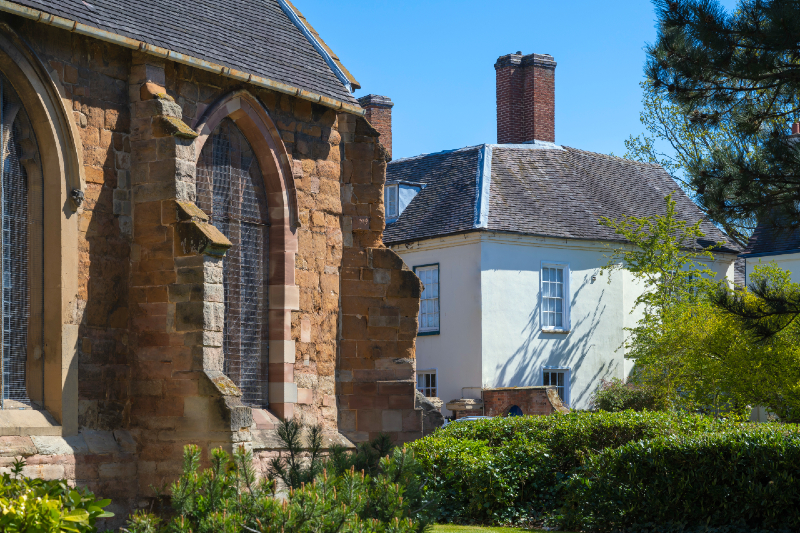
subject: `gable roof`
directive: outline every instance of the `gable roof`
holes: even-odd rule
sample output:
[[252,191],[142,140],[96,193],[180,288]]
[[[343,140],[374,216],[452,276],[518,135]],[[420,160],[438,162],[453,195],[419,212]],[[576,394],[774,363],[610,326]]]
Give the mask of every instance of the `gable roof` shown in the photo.
[[642,217],[665,213],[664,197],[672,192],[678,216],[691,224],[702,219],[701,229],[707,235],[697,243],[706,246],[721,241],[726,243],[719,251],[738,253],[741,248],[714,225],[706,220],[703,213],[660,166],[641,163],[539,141],[521,145],[483,145],[392,161],[387,167],[387,183],[403,180],[427,183],[426,187],[418,193],[395,222],[388,225],[384,233],[384,243],[391,244],[474,230],[485,230],[585,240],[621,241],[620,236],[597,221],[604,216],[614,219],[627,215]]
[[139,48],[147,52],[245,81],[295,95],[333,107],[357,113],[362,111],[346,85],[359,85],[304,19],[286,0],[127,0],[123,2],[115,0],[0,0],[1,10],[132,48]]

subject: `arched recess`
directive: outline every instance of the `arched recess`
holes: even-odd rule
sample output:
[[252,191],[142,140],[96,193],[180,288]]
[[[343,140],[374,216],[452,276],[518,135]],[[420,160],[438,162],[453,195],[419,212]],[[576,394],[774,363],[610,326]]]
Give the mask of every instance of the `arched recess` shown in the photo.
[[208,108],[194,126],[198,136],[195,141],[195,156],[199,158],[208,137],[225,118],[230,118],[249,142],[257,159],[263,177],[269,212],[269,323],[269,408],[282,418],[292,418],[294,405],[297,401],[297,388],[294,382],[295,344],[291,337],[291,310],[299,310],[299,290],[295,283],[294,262],[298,248],[297,233],[297,206],[294,183],[288,156],[277,129],[263,105],[249,91],[239,90],[223,96]]
[[43,245],[44,253],[43,292],[44,304],[43,327],[43,381],[41,387],[44,409],[52,418],[35,411],[17,411],[14,418],[20,433],[75,435],[78,430],[78,381],[77,354],[79,317],[78,286],[78,255],[79,243],[77,198],[81,198],[84,185],[82,151],[70,112],[62,97],[63,89],[34,51],[8,25],[0,24],[0,69],[17,93],[38,147],[38,154],[26,159],[26,169],[30,172],[41,172],[43,191]]

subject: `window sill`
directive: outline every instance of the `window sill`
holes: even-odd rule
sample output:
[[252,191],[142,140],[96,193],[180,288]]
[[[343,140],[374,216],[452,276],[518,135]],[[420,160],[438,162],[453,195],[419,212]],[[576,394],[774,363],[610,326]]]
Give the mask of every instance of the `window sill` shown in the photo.
[[418,337],[420,336],[424,336],[439,335],[440,333],[440,331],[428,331],[424,332],[418,332]]
[[23,410],[0,410],[0,436],[62,436],[62,428],[47,412],[31,409]]
[[546,329],[541,329],[542,334],[543,333],[556,334],[565,334],[563,335],[569,334],[571,330],[567,329],[566,330]]

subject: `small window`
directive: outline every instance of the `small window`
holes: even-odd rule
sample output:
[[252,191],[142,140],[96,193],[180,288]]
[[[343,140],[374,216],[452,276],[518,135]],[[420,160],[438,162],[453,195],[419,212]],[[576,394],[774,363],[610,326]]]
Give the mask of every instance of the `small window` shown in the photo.
[[541,322],[543,330],[560,331],[569,331],[569,269],[567,265],[543,264],[541,274],[541,289],[542,297]]
[[439,307],[439,264],[434,265],[430,265],[415,267],[415,272],[423,284],[423,290],[420,303],[419,324],[419,332],[430,334],[438,333],[440,316]]
[[399,205],[398,198],[398,185],[387,185],[385,188],[385,215],[387,220],[397,219],[399,215],[398,209]]
[[557,392],[562,402],[567,403],[568,370],[563,369],[559,370],[553,369],[545,369],[543,372],[543,386],[552,386],[556,387]]
[[437,372],[434,368],[434,370],[417,371],[417,388],[425,397],[437,397]]

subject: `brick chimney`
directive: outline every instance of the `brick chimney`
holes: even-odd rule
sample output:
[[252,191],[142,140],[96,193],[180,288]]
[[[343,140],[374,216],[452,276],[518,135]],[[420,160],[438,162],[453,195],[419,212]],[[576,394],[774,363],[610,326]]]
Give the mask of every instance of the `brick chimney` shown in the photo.
[[496,73],[497,120],[497,142],[501,144],[523,143],[534,140],[555,142],[554,111],[555,68],[556,63],[550,54],[531,54],[523,56],[520,52],[499,57],[495,65]]
[[386,149],[391,159],[392,153],[392,108],[394,104],[389,97],[371,94],[358,98],[359,105],[367,111],[365,117],[368,121],[380,134],[380,142]]

